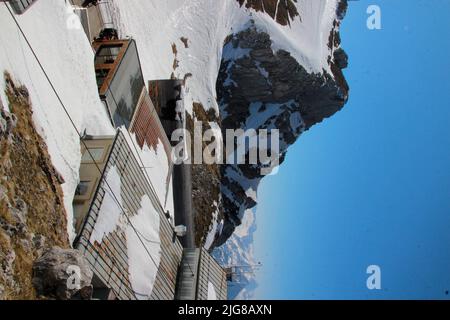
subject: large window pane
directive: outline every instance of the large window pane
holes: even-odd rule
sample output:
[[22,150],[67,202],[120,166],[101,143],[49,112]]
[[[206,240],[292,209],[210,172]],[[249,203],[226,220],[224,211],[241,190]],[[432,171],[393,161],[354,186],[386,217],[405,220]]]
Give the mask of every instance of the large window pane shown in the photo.
[[104,148],[88,148],[89,152],[86,150],[83,155],[82,158],[82,162],[92,162],[93,160],[97,162],[103,160]]
[[117,127],[123,125],[128,128],[131,121],[141,93],[144,86],[144,82],[141,70],[136,47],[134,42],[131,42],[127,51],[116,72],[106,96],[107,104],[113,119],[114,125]]
[[78,196],[84,196],[88,194],[91,181],[81,181],[78,185],[76,189],[75,195]]
[[105,82],[107,75],[108,77],[109,70],[107,69],[96,69],[96,76],[97,84],[99,89],[103,86],[104,80]]
[[95,60],[95,64],[113,64],[117,58],[118,54],[119,54],[121,49],[122,49],[122,45],[104,45],[106,46],[101,46],[101,47],[97,52]]

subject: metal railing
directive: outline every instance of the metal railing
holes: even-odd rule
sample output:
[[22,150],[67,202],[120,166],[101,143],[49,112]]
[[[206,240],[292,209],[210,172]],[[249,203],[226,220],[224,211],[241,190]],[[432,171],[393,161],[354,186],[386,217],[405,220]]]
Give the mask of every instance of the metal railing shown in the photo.
[[33,3],[37,1],[38,0],[11,0],[7,1],[11,4],[11,6],[16,14],[23,14]]

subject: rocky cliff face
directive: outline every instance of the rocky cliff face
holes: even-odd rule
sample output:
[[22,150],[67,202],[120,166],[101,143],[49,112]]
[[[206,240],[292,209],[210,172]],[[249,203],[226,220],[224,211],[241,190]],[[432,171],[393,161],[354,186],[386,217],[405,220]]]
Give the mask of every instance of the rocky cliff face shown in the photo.
[[[319,73],[310,72],[287,51],[273,49],[271,35],[259,30],[251,19],[247,28],[228,37],[225,42],[217,85],[217,94],[222,122],[223,136],[226,129],[280,129],[280,164],[282,163],[289,146],[293,144],[304,131],[340,110],[348,99],[349,88],[341,70],[347,66],[347,55],[340,46],[339,26],[347,7],[346,1],[341,1],[337,7],[334,20],[327,44],[329,50],[328,61],[329,71],[324,69]],[[221,169],[222,177],[222,195],[225,219],[224,224],[215,244],[219,246],[226,242],[240,223],[245,211],[256,206],[256,193],[259,182],[262,178],[260,165],[223,165]],[[246,5],[255,6],[259,11],[259,4],[267,1],[249,1]],[[296,15],[288,15],[290,19]]]
[[7,299],[35,299],[38,293],[34,289],[32,279],[32,268],[34,260],[40,256],[47,248],[54,246],[68,248],[69,246],[61,185],[65,181],[52,165],[46,144],[38,133],[33,121],[32,105],[28,88],[13,81],[9,74],[5,73],[6,94],[8,103],[0,107],[0,300]]

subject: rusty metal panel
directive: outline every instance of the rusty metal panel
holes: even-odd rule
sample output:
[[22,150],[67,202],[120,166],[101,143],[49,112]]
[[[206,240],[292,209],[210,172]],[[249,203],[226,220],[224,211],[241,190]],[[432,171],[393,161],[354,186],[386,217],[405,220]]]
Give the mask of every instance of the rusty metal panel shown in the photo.
[[168,174],[166,178],[166,182],[167,188],[170,181],[173,163],[172,160],[172,148],[169,140],[161,123],[158,115],[146,88],[143,87],[133,119],[130,125],[130,132],[134,134],[139,145],[139,147],[143,148],[144,144],[156,150],[160,141],[164,147],[164,151],[168,160],[168,168],[169,166]]
[[137,109],[130,127],[132,133],[135,133],[140,147],[142,147],[146,142],[148,146],[156,147],[159,139],[163,143],[168,157],[170,160],[170,152],[171,148],[169,139],[165,133],[160,121],[158,114],[150,97],[146,88],[144,86],[139,99]]

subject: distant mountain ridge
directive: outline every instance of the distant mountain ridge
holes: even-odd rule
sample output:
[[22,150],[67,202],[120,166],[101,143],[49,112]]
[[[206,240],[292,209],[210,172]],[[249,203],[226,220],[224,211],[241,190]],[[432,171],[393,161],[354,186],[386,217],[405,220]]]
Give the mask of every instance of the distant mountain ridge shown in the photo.
[[[331,116],[342,108],[348,99],[349,88],[341,70],[347,66],[347,55],[340,46],[339,26],[347,7],[346,1],[336,1],[332,7],[329,2],[315,1],[316,6],[306,6],[307,0],[294,4],[304,16],[304,20],[294,21],[285,28],[297,28],[299,33],[305,30],[316,33],[317,38],[323,39],[323,43],[315,43],[315,37],[310,36],[312,41],[307,43],[311,48],[298,48],[297,56],[303,56],[302,62],[296,59],[293,51],[289,52],[285,49],[274,50],[277,41],[291,41],[295,39],[276,34],[277,29],[261,27],[256,20],[250,19],[245,29],[228,37],[225,42],[218,80],[216,84],[220,109],[223,136],[226,129],[280,129],[280,163],[283,162],[289,146],[293,144],[303,132],[322,120]],[[261,165],[235,164],[221,166],[222,180],[222,195],[225,219],[221,232],[216,242],[218,246],[224,244],[240,223],[245,211],[257,205],[256,193],[260,180],[264,177],[261,173]],[[329,24],[322,24],[318,30],[302,24],[315,23],[315,19],[306,19],[311,16],[323,20],[329,19]],[[323,55],[325,59],[314,61],[304,53],[311,52],[312,48],[318,51],[317,56]],[[268,5],[268,1],[249,1],[250,7],[258,11],[260,2]],[[284,44],[282,48],[287,48],[290,44]],[[322,71],[314,72],[319,67]]]
[[[225,244],[217,248],[213,251],[213,255],[215,258],[221,265],[230,267],[233,266],[246,266],[244,270],[248,271],[250,266],[256,266],[260,263],[254,259],[254,234],[257,229],[256,218],[256,213],[252,210],[248,210],[244,216],[241,225],[237,227],[234,233]],[[238,282],[229,283],[228,288],[228,295],[229,299],[246,300],[253,298],[254,291],[257,287],[256,275],[252,273],[241,273],[238,277]]]

